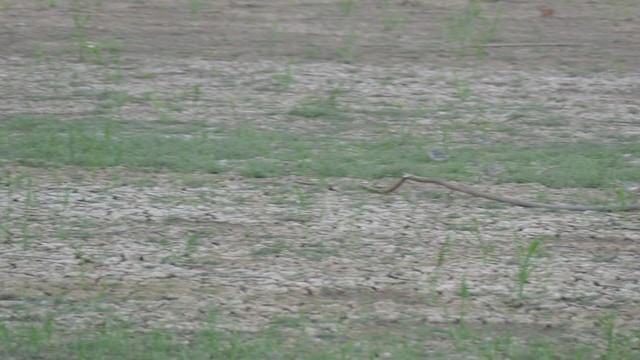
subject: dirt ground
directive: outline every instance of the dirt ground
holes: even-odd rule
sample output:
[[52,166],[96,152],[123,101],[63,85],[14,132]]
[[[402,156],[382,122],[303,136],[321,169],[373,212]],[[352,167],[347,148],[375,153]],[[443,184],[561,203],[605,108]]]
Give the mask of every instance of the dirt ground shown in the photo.
[[[55,311],[56,321],[74,326],[94,326],[110,316],[131,320],[141,328],[164,327],[190,332],[214,307],[220,328],[256,332],[285,319],[306,319],[301,331],[312,337],[355,336],[399,329],[447,326],[460,322],[460,285],[465,281],[472,295],[466,302],[466,323],[489,333],[511,330],[606,346],[595,323],[615,310],[620,333],[637,331],[640,320],[640,217],[635,213],[556,212],[509,207],[428,186],[411,185],[391,195],[372,194],[352,187],[357,179],[326,179],[332,188],[302,184],[298,178],[249,179],[235,174],[211,175],[152,174],[119,168],[95,171],[75,168],[49,169],[22,167],[4,162],[0,194],[4,230],[0,234],[0,316],[8,325],[22,323]],[[489,40],[462,32],[456,18],[466,13],[467,1],[357,1],[350,13],[336,1],[152,1],[58,2],[52,8],[47,1],[0,1],[0,113],[6,115],[26,113],[56,114],[69,119],[95,113],[103,91],[125,91],[136,96],[152,91],[165,102],[197,86],[205,102],[182,100],[173,115],[181,124],[197,119],[212,127],[232,125],[240,119],[258,129],[285,129],[306,134],[325,131],[328,125],[304,118],[293,120],[282,114],[306,97],[340,86],[350,107],[377,110],[399,104],[405,108],[444,108],[469,91],[465,107],[454,112],[453,126],[481,125],[483,141],[509,144],[584,139],[607,142],[640,140],[640,7],[639,1],[480,1],[475,33],[496,30]],[[548,189],[538,184],[497,184],[482,180],[477,187],[530,200],[543,191],[550,201],[571,203],[587,198],[616,199],[610,191],[589,189]],[[391,117],[383,120],[391,131],[450,137],[453,144],[469,142],[476,133],[452,131],[443,135],[437,115],[407,123]],[[516,296],[517,245],[548,235],[525,289],[525,299]],[[535,120],[518,122],[518,133],[491,131],[535,105],[538,113],[561,115],[558,127]],[[138,101],[119,107],[114,115],[142,121],[157,121],[158,109]],[[347,139],[381,136],[366,131],[370,119],[365,112],[352,116],[354,128],[338,135]],[[289,72],[294,81],[282,90],[277,76]],[[98,298],[109,311],[99,311],[89,300]],[[437,267],[439,251],[447,247],[444,263]],[[636,167],[640,160],[629,155],[628,162]],[[554,9],[551,16],[540,9],[543,5]],[[383,178],[373,185],[387,185]]]

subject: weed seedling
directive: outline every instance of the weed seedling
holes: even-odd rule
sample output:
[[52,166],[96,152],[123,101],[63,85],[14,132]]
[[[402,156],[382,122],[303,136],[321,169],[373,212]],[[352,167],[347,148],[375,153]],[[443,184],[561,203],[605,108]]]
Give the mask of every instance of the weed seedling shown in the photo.
[[270,40],[271,43],[278,43],[282,41],[282,31],[281,27],[278,23],[274,21],[271,25]]
[[538,253],[539,249],[546,239],[546,236],[539,236],[532,241],[526,248],[521,242],[516,240],[516,250],[518,270],[516,276],[518,295],[519,297],[523,297],[524,287],[527,282],[535,266],[531,263],[531,258]]
[[466,303],[467,303],[469,297],[469,293],[468,286],[466,282],[466,275],[465,275],[462,280],[460,288],[460,298],[461,296],[460,311],[459,315],[460,317],[460,322],[459,324],[461,328],[465,328]]
[[173,122],[173,119],[167,110],[167,106],[166,106],[165,102],[155,99],[151,101],[154,108],[159,122],[165,124],[169,124]]
[[452,329],[452,336],[456,339],[467,339],[471,336],[471,332],[466,326],[465,320],[466,312],[466,305],[470,295],[469,292],[468,286],[466,282],[466,273],[461,282],[459,294],[461,299],[459,313],[459,321],[458,326]]
[[481,231],[479,221],[475,218],[473,218],[472,223],[472,232],[476,238],[478,240],[483,257],[483,263],[486,263],[488,256],[492,254],[495,250],[495,246],[486,240],[483,235]]
[[192,20],[199,20],[200,18],[200,12],[201,14],[203,4],[201,0],[189,0],[188,3],[189,10],[191,14]]
[[456,75],[455,77],[454,75],[454,85],[456,90],[456,94],[461,103],[463,103],[467,100],[468,100],[472,93],[472,91],[470,85],[468,81],[462,80]]
[[336,50],[337,54],[342,58],[343,62],[348,63],[352,63],[358,56],[356,48],[358,37],[357,32],[353,29],[351,29],[348,36],[345,40],[344,45]]
[[353,9],[355,5],[355,1],[353,0],[343,0],[338,2],[338,4],[341,15],[345,17],[349,16],[353,10]]
[[615,326],[616,314],[613,312],[609,312],[601,321],[601,325],[604,329],[604,333],[607,343],[607,356],[603,357],[606,359],[615,359],[616,350],[615,331]]
[[625,206],[626,205],[629,198],[628,194],[625,188],[623,187],[619,187],[615,189],[615,190],[617,201],[621,206]]
[[44,58],[44,54],[43,47],[42,43],[39,43],[36,48],[35,54],[36,64],[39,65],[43,63]]
[[194,233],[187,238],[185,248],[184,255],[187,256],[191,255],[194,251],[197,246],[198,246],[200,235],[199,233]]
[[227,102],[231,111],[233,119],[236,120],[238,117],[237,103],[235,98],[231,97],[230,96],[227,100]]
[[41,9],[52,8],[56,7],[57,5],[57,1],[55,0],[38,0],[38,4]]
[[201,84],[196,84],[193,86],[192,93],[192,100],[195,101],[199,101],[201,98],[202,93],[201,88]]
[[75,36],[79,46],[79,53],[80,60],[84,60],[85,54],[89,48],[90,43],[86,34],[86,29],[91,19],[91,15],[87,14],[83,15],[75,14],[73,16],[73,21],[75,28]]
[[29,246],[32,241],[33,237],[31,233],[29,228],[29,224],[25,221],[22,225],[21,229],[22,245],[23,250],[26,250]]
[[398,9],[392,7],[389,1],[385,1],[384,9],[382,15],[382,19],[383,27],[384,31],[391,31],[398,27],[404,22],[405,18],[404,14]]
[[291,73],[289,64],[285,65],[284,74],[276,75],[274,78],[275,83],[278,88],[284,90],[288,89],[290,86],[294,81],[294,79]]
[[[429,282],[430,294],[435,294],[436,287],[438,282],[439,275],[441,271],[442,267],[446,260],[446,257],[448,253],[451,239],[449,234],[447,235],[439,250],[438,251],[436,259],[436,268],[434,273]],[[431,296],[433,302],[433,296]]]
[[491,18],[485,14],[478,0],[468,0],[466,8],[455,15],[446,26],[447,40],[456,43],[460,48],[460,55],[466,55],[466,49],[471,48],[475,50],[476,56],[481,57],[484,55],[484,46],[493,40],[499,28],[499,19],[501,12],[501,7],[497,7],[495,15]]
[[438,252],[437,258],[436,265],[437,270],[441,269],[441,268],[445,261],[445,258],[448,252],[450,243],[450,235],[447,235],[444,242],[443,243]]
[[319,98],[315,97],[307,99],[300,104],[289,111],[289,115],[300,116],[310,118],[326,118],[328,117],[336,119],[345,119],[349,116],[343,112],[341,108],[338,107],[337,100],[342,93],[342,91],[339,87],[331,90],[329,96],[325,98]]

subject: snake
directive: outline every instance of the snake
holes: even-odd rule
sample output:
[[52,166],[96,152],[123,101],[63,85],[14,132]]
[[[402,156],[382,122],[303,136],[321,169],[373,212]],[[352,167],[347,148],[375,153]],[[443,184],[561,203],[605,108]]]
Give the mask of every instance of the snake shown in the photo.
[[381,189],[365,185],[361,185],[364,189],[374,192],[384,194],[392,193],[402,186],[405,182],[410,181],[433,184],[442,186],[454,191],[465,193],[470,195],[520,207],[550,209],[556,210],[579,211],[614,212],[636,211],[640,210],[640,203],[625,205],[607,205],[597,206],[566,204],[556,204],[542,203],[523,200],[490,193],[476,189],[472,187],[434,178],[423,177],[410,174],[405,174],[399,179],[387,188]]

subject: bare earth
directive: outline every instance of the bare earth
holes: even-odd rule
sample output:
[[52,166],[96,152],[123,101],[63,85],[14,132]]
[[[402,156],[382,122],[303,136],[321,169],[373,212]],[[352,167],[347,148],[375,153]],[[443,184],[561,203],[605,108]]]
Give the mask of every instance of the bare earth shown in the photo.
[[[357,179],[326,179],[330,186],[305,184],[319,179],[285,178],[252,179],[233,174],[158,174],[119,168],[96,170],[31,168],[2,164],[0,254],[0,319],[8,325],[40,320],[45,313],[56,312],[56,322],[75,327],[98,326],[107,316],[127,319],[142,329],[162,327],[193,331],[214,308],[220,328],[256,333],[284,319],[306,317],[301,331],[322,343],[327,336],[351,337],[400,329],[449,326],[460,321],[460,286],[465,280],[471,294],[465,306],[467,325],[491,334],[506,331],[591,343],[604,341],[595,323],[615,310],[617,331],[627,334],[640,329],[640,216],[636,213],[555,212],[510,207],[425,185],[410,185],[388,196],[358,190]],[[640,139],[640,8],[638,1],[500,1],[479,3],[489,19],[500,9],[499,28],[491,44],[556,44],[552,46],[487,47],[481,57],[463,41],[447,40],[447,24],[466,7],[467,1],[359,1],[351,14],[343,16],[337,1],[215,1],[193,13],[185,1],[105,1],[100,7],[3,0],[0,4],[0,114],[55,114],[69,120],[94,113],[102,104],[98,95],[108,90],[143,96],[151,91],[165,104],[198,86],[202,101],[180,100],[171,117],[182,123],[198,120],[213,128],[243,123],[258,129],[284,129],[305,134],[328,131],[328,122],[286,116],[287,111],[307,97],[341,87],[345,106],[376,111],[391,107],[443,109],[443,117],[426,116],[409,122],[391,116],[383,120],[390,131],[449,138],[454,145],[472,142],[479,134],[455,131],[456,126],[483,125],[482,141],[511,144],[583,139],[612,143]],[[497,184],[482,179],[479,188],[528,200],[543,192],[551,202],[575,203],[587,199],[616,199],[611,191],[588,189],[548,189],[538,184]],[[517,297],[517,242],[525,244],[542,235],[548,236],[525,288],[525,298]],[[81,60],[74,21],[90,14],[85,36],[103,48],[101,57],[113,57],[106,48],[119,48],[118,62],[95,63],[85,51]],[[158,109],[147,102],[131,102],[113,111],[111,115],[143,122],[158,121]],[[336,135],[338,140],[383,136],[366,131],[371,120],[365,111],[352,116],[354,127]],[[519,110],[534,106],[543,115],[558,115],[559,125],[517,116]],[[445,134],[439,126],[464,91],[471,94],[449,121],[455,130]],[[98,298],[109,311],[103,312],[83,301]],[[438,253],[449,244],[443,265],[437,267]],[[541,16],[542,4],[554,8],[554,16]],[[492,131],[506,124],[519,128],[517,132]],[[288,72],[294,80],[283,89],[281,75]],[[628,156],[629,166],[638,166],[640,159]],[[369,185],[386,186],[391,180],[381,180]],[[424,341],[439,346],[437,336]],[[455,87],[462,80],[469,89]],[[470,230],[476,220],[480,232]]]

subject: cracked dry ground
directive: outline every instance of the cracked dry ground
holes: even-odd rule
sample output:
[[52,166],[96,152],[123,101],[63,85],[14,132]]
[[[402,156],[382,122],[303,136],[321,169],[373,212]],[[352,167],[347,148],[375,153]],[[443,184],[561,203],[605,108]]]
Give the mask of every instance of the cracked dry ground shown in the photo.
[[[640,319],[640,217],[635,213],[556,212],[509,207],[424,185],[410,185],[391,195],[372,194],[353,186],[363,180],[338,178],[321,180],[290,177],[253,179],[232,175],[150,173],[132,169],[28,168],[3,161],[0,197],[2,224],[0,231],[0,309],[6,326],[41,320],[50,311],[69,331],[100,326],[109,317],[128,320],[138,329],[173,328],[187,333],[205,323],[206,315],[214,309],[219,328],[255,332],[282,320],[305,317],[303,332],[317,339],[432,327],[445,328],[460,321],[461,285],[465,281],[471,293],[465,305],[467,326],[491,333],[537,334],[606,347],[596,322],[615,310],[617,332],[637,332]],[[140,99],[116,107],[104,95],[122,92],[141,99],[151,90],[162,103],[181,99],[171,117],[183,125],[195,120],[212,128],[244,124],[259,129],[281,129],[302,134],[324,133],[336,123],[286,115],[288,110],[311,96],[341,87],[343,107],[350,110],[350,123],[337,134],[335,141],[374,138],[407,132],[449,141],[452,147],[476,142],[514,144],[583,139],[612,143],[638,140],[639,50],[637,46],[638,8],[631,5],[623,11],[608,3],[555,2],[556,17],[539,18],[536,2],[515,2],[502,8],[504,42],[533,41],[588,44],[576,47],[490,49],[482,61],[469,57],[458,58],[439,37],[441,20],[464,7],[464,1],[397,2],[407,20],[397,31],[385,31],[368,19],[380,17],[381,5],[363,5],[345,26],[332,2],[288,1],[257,2],[228,1],[192,20],[187,8],[170,1],[144,2],[109,1],[100,11],[82,8],[93,16],[86,33],[95,39],[113,30],[126,49],[119,64],[102,65],[76,61],[73,24],[65,6],[45,9],[25,2],[13,3],[0,14],[6,37],[1,38],[2,114],[54,114],[69,120],[93,114],[150,123],[157,121],[159,109]],[[487,180],[476,186],[498,193],[529,199],[543,193],[549,201],[571,203],[592,199],[612,201],[612,191],[589,189],[549,189],[537,184],[494,184]],[[521,299],[517,295],[518,243],[525,244],[547,235]],[[179,97],[197,85],[203,101]],[[418,116],[395,117],[397,108],[415,109]],[[277,79],[289,71],[294,81],[283,89]],[[461,103],[461,84],[468,84],[469,97]],[[436,332],[424,346],[441,346]],[[32,57],[37,47],[45,54],[45,60]],[[630,155],[624,160],[637,167],[640,160]],[[519,129],[513,132],[499,131],[504,125]],[[372,121],[389,132],[375,132]],[[224,39],[210,36],[224,32]],[[444,248],[444,262],[437,266]]]
[[[461,280],[465,278],[472,295],[466,304],[468,325],[497,330],[517,324],[519,329],[564,335],[579,334],[581,341],[601,339],[601,333],[584,333],[608,310],[616,309],[621,332],[637,326],[640,295],[638,260],[639,225],[636,214],[573,213],[490,206],[487,202],[465,196],[434,199],[417,186],[404,188],[405,195],[379,195],[350,189],[350,180],[329,179],[334,190],[299,184],[292,178],[260,180],[226,176],[199,175],[208,186],[188,187],[180,177],[130,172],[120,169],[91,172],[73,169],[47,171],[12,167],[12,176],[30,174],[30,188],[2,189],[5,222],[14,225],[5,232],[2,248],[2,307],[9,321],[21,321],[25,311],[35,318],[53,310],[61,314],[56,319],[72,327],[99,326],[107,315],[129,320],[141,328],[169,327],[186,331],[198,327],[204,315],[215,308],[221,328],[253,332],[277,321],[305,314],[309,321],[305,331],[312,335],[388,331],[396,327],[444,326],[459,321]],[[517,298],[514,278],[517,271],[516,241],[527,243],[539,235],[548,235],[540,257],[533,259],[535,269],[525,287],[526,299]],[[543,187],[534,185],[499,185],[491,188],[510,195],[533,194]],[[553,190],[550,199],[561,200],[586,190]],[[98,297],[110,311],[102,313],[83,301]],[[448,249],[444,263],[437,267],[438,254],[448,240]],[[468,230],[476,218],[482,234]]]

